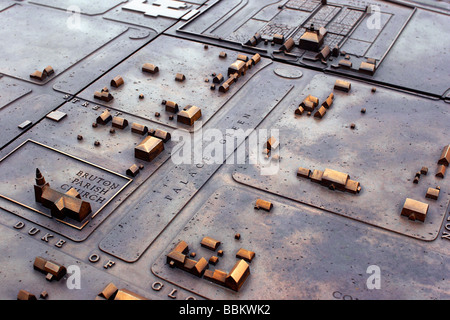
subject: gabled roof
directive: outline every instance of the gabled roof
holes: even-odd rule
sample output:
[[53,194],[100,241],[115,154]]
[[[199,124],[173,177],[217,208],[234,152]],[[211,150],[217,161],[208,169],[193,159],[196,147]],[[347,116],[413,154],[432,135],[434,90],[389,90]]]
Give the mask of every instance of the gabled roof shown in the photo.
[[449,166],[450,160],[450,145],[447,145],[443,150],[438,162],[438,164],[445,165],[445,166]]

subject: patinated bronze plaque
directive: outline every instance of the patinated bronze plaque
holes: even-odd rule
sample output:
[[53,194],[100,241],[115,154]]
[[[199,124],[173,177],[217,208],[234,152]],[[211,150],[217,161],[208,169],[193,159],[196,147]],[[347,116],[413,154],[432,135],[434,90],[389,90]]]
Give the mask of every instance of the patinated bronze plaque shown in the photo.
[[[450,8],[448,0],[138,0],[4,0],[0,2],[0,258],[0,300],[146,300],[218,300],[229,305],[246,300],[282,300],[415,299],[450,299],[450,179],[449,175],[450,155]],[[225,310],[169,307],[161,313],[172,320],[172,314],[206,315],[209,319]]]

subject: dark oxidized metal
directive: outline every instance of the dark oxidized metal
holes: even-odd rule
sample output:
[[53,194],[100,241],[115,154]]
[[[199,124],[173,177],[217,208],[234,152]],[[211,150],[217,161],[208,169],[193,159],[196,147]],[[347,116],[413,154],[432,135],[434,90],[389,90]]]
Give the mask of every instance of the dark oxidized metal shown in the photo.
[[[450,180],[446,175],[450,162],[449,1],[419,0],[381,1],[260,0],[124,1],[53,0],[5,1],[0,2],[0,125],[0,253],[1,257],[0,300],[94,299],[98,300],[185,299],[253,300],[328,299],[450,299]],[[77,289],[77,272],[81,272],[81,289]],[[380,290],[377,285],[375,270],[379,270]]]

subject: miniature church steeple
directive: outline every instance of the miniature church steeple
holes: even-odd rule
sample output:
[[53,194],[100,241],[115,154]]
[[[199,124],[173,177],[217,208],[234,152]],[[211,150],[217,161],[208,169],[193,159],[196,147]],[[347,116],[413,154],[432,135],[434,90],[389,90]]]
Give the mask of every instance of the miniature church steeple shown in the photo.
[[46,182],[45,179],[42,174],[38,168],[36,168],[36,178],[35,176],[36,185],[34,185],[35,195],[35,199],[37,202],[41,202],[41,199],[44,187],[49,186],[49,183]]

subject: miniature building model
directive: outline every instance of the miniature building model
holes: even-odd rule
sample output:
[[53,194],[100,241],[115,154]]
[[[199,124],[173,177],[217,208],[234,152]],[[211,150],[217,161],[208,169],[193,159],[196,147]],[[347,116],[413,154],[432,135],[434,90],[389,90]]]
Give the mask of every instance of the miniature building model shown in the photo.
[[266,148],[271,151],[272,150],[276,150],[278,148],[279,144],[279,143],[274,137],[270,137],[267,141],[265,145]]
[[245,74],[247,71],[247,65],[244,61],[240,60],[236,60],[236,62],[235,62],[228,67],[228,76],[232,75],[233,74],[237,74],[238,77],[245,75]]
[[253,62],[253,66],[254,65],[258,64],[261,60],[261,58],[260,53],[259,55],[258,53],[254,55],[251,59],[251,61]]
[[311,170],[304,168],[300,167],[297,172],[297,176],[299,176],[305,178],[309,178],[311,173]]
[[44,73],[48,76],[52,75],[54,72],[54,70],[50,65],[46,67],[43,72]]
[[177,118],[177,122],[185,124],[191,126],[202,116],[201,109],[195,106],[193,106],[189,105],[179,112]]
[[51,215],[56,218],[63,219],[67,216],[80,222],[82,221],[92,212],[90,202],[82,201],[80,196],[76,190],[72,188],[64,194],[51,188],[49,184],[46,182],[39,169],[36,169],[36,185],[34,186],[35,196],[35,200],[51,210]]
[[300,49],[303,49],[313,51],[319,51],[321,46],[323,45],[324,39],[325,36],[327,32],[325,28],[321,27],[320,29],[316,30],[315,30],[313,25],[311,25],[311,27],[305,31],[303,35],[300,38],[299,45]]
[[247,72],[246,64],[244,61],[240,60],[236,60],[228,69],[228,76],[232,75],[233,74],[237,74],[238,76],[245,75],[246,70]]
[[440,193],[440,187],[435,187],[437,188],[428,188],[426,195],[426,198],[432,199],[437,201]]
[[239,290],[245,282],[248,277],[250,274],[250,270],[249,265],[243,260],[239,260],[234,266],[225,279],[225,285],[235,291],[239,291]]
[[319,118],[319,119],[323,118],[323,117],[326,113],[327,109],[323,106],[321,106],[316,112],[314,115],[315,118]]
[[301,106],[300,106],[295,110],[295,114],[300,115],[302,115],[304,112],[305,111],[303,107]]
[[317,54],[315,58],[318,60],[325,61],[326,61],[331,54],[331,50],[329,46],[327,45],[325,45],[321,51]]
[[374,64],[367,62],[361,62],[359,69],[361,71],[368,74],[373,75],[375,71],[375,64]]
[[447,145],[443,150],[438,162],[439,165],[444,165],[448,167],[450,162],[450,145]]
[[351,88],[351,84],[350,82],[338,79],[339,80],[336,80],[334,87],[335,90],[341,90],[339,91],[349,92]]
[[[317,107],[319,100],[318,98],[311,95],[308,95],[301,103],[298,109],[296,110],[296,114],[302,114],[304,110],[305,111],[310,112],[314,111],[315,107]],[[303,109],[301,110],[300,111],[300,106]]]
[[237,251],[236,258],[237,258],[245,260],[249,262],[253,262],[252,261],[255,256],[255,252],[241,248],[238,252]]
[[139,295],[127,289],[121,289],[119,290],[113,283],[109,283],[98,295],[95,300],[147,300],[146,298]]
[[175,77],[175,80],[179,82],[181,82],[185,81],[186,78],[184,74],[178,73],[177,73]]
[[139,168],[136,164],[133,164],[128,170],[127,168],[126,174],[129,176],[134,177],[138,174],[140,169]]
[[213,271],[211,270],[206,270],[204,274],[204,278],[208,280],[217,284],[225,286],[225,281],[228,274],[227,273],[227,272],[217,269]]
[[329,188],[331,190],[338,190],[355,194],[361,192],[361,187],[359,182],[350,179],[350,175],[329,169],[325,169],[324,171],[316,170],[311,171],[311,170],[304,168],[299,168],[297,172],[297,176],[311,179],[312,182],[318,183]]
[[262,38],[261,39],[261,34],[257,33],[252,37],[252,38],[245,43],[245,45],[250,46],[255,46],[260,42]]
[[109,92],[104,89],[103,89],[99,92],[100,91],[95,91],[94,94],[94,98],[97,99],[107,102],[109,102],[115,98]]
[[142,71],[145,72],[149,73],[154,74],[159,72],[159,68],[158,67],[154,65],[149,63],[145,63],[142,68]]
[[220,246],[221,242],[210,237],[204,237],[201,242],[201,246],[213,251],[214,251]]
[[41,257],[36,257],[33,266],[34,269],[46,274],[46,279],[49,281],[55,280],[59,281],[66,273],[67,271],[65,267],[54,262],[50,261],[47,260]]
[[219,262],[219,258],[217,256],[214,256],[210,257],[210,258],[208,262],[209,262],[209,264],[215,265]]
[[238,60],[244,61],[245,62],[249,61],[249,60],[248,56],[242,54],[238,54],[237,59]]
[[285,40],[284,35],[278,34],[274,34],[273,37],[273,42],[277,44],[283,44]]
[[178,104],[172,101],[166,101],[165,104],[165,111],[168,112],[173,113],[177,113],[179,111],[179,107]]
[[330,94],[327,98],[322,104],[322,108],[323,107],[327,109],[329,109],[333,103],[334,99],[334,95],[335,94],[331,93]]
[[38,70],[34,71],[31,75],[30,73],[30,78],[36,79],[41,81],[45,79],[46,77],[45,73]]
[[127,289],[121,289],[119,290],[118,290],[114,298],[114,300],[127,300],[125,301],[134,300],[149,300]]
[[155,130],[153,129],[149,131],[149,135],[157,138],[162,140],[164,143],[168,142],[171,138],[171,134],[168,132],[159,129]]
[[25,290],[20,290],[17,296],[17,300],[37,300],[36,297],[36,296]]
[[319,170],[315,169],[311,172],[309,179],[310,178],[312,182],[319,183],[322,181],[323,173],[324,172]]
[[142,135],[146,134],[148,132],[148,128],[147,126],[136,123],[132,123],[131,127],[131,131],[134,133],[136,133]]
[[48,76],[52,75],[54,73],[54,69],[50,66],[47,66],[42,72],[38,70],[34,71],[31,75],[30,73],[30,78],[35,79],[42,81],[43,80]]
[[116,87],[117,88],[124,84],[124,81],[122,77],[121,76],[117,76],[113,79],[112,79],[110,84],[112,87]]
[[126,119],[119,117],[113,117],[112,123],[112,127],[118,128],[119,129],[123,129],[128,126],[128,121]]
[[326,186],[332,189],[335,188],[340,189],[338,190],[344,191],[348,180],[349,180],[349,175],[344,173],[329,169],[325,169],[325,170],[322,177],[322,183]]
[[147,136],[135,149],[135,157],[142,160],[150,162],[158,156],[164,149],[164,144],[162,140],[152,136]]
[[[236,82],[238,78],[245,75],[247,71],[257,64],[261,61],[261,57],[258,53],[251,57],[253,58],[248,59],[248,57],[244,55],[238,55],[237,59],[234,63],[229,66],[227,74],[229,78],[224,82],[222,84],[219,88],[219,92],[223,92],[224,93],[228,92],[232,84]],[[220,83],[223,81],[223,77],[220,73],[219,76],[215,77],[213,81],[215,83]]]
[[213,80],[213,83],[219,84],[223,82],[224,78],[222,74],[219,74],[215,76]]
[[257,199],[257,200],[255,204],[254,208],[258,210],[261,209],[262,209],[266,211],[270,212],[273,207],[273,204],[271,202],[260,199]]
[[435,176],[439,178],[443,178],[445,177],[446,167],[445,165],[439,165],[437,169],[436,175]]
[[339,61],[338,64],[339,66],[347,68],[351,68],[352,66],[352,62],[348,60],[344,59],[343,59]]
[[61,120],[67,116],[67,114],[63,112],[59,111],[53,111],[48,114],[47,114],[46,118],[50,119],[57,122],[61,121]]
[[295,47],[295,43],[293,38],[290,38],[287,40],[286,41],[281,48],[281,50],[283,50],[287,52],[293,51],[291,50]]
[[110,121],[112,120],[112,116],[108,110],[105,110],[98,118],[97,116],[96,122],[99,124],[105,125]]
[[219,87],[219,91],[224,93],[228,92],[230,87],[231,83],[232,82],[228,81],[232,79],[230,78]]
[[405,216],[414,221],[417,220],[424,222],[428,211],[429,205],[425,203],[408,198],[407,198],[402,209],[401,214],[403,216]]
[[[198,261],[186,257],[189,250],[187,243],[184,241],[180,241],[176,246],[166,257],[166,261],[169,266],[173,268],[176,267],[192,274],[198,277],[204,276],[205,279],[236,291],[240,289],[250,274],[250,269],[248,263],[244,259],[244,258],[251,262],[255,255],[254,252],[243,249],[239,250],[237,257],[244,257],[237,262],[229,273],[217,269],[213,271],[208,269],[208,261],[203,257]],[[202,241],[202,247],[207,241],[207,244],[212,250],[220,245],[220,242],[206,236]],[[212,257],[211,264],[215,265],[218,261],[218,257]]]

